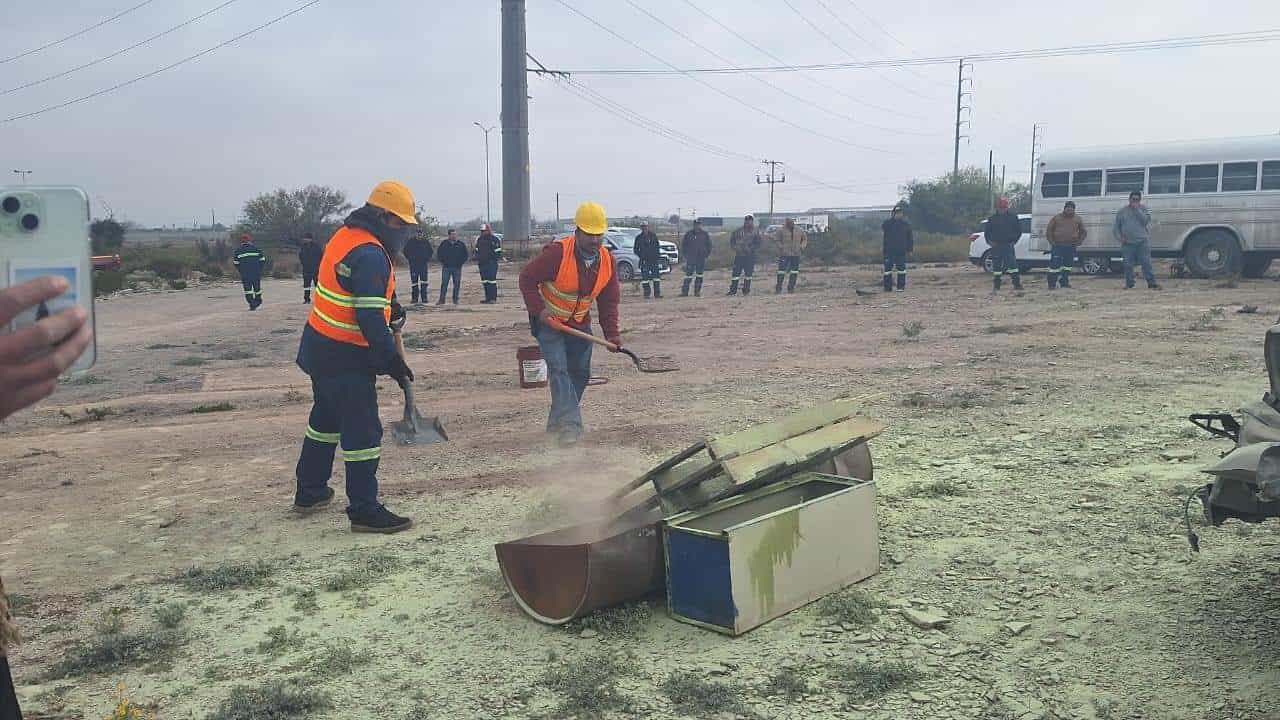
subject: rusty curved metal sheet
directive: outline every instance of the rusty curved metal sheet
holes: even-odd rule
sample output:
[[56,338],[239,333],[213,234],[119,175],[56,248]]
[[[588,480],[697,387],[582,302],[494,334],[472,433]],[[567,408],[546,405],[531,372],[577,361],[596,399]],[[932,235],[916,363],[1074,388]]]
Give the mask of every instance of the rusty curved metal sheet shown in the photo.
[[599,609],[639,599],[659,591],[665,586],[665,566],[661,542],[660,514],[648,514],[639,518],[578,525],[495,545],[497,558],[504,580],[520,608],[536,620],[551,625],[561,625]]

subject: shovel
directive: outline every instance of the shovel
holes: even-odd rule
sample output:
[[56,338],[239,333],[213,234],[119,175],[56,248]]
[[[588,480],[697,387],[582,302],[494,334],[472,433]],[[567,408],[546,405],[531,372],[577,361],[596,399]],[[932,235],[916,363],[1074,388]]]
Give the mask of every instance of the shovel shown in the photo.
[[562,322],[553,318],[548,323],[555,329],[563,333],[588,341],[606,348],[612,351],[620,352],[626,355],[632,360],[639,371],[643,373],[662,373],[676,371],[680,368],[670,356],[662,355],[641,358],[631,351],[590,334],[568,326]]
[[[447,441],[448,437],[438,417],[423,417],[416,408],[410,382],[402,379],[398,381],[405,397],[404,414],[402,420],[392,423],[392,431],[398,442],[403,445],[426,444]],[[394,336],[398,352],[404,358],[405,352],[401,333],[395,332]]]

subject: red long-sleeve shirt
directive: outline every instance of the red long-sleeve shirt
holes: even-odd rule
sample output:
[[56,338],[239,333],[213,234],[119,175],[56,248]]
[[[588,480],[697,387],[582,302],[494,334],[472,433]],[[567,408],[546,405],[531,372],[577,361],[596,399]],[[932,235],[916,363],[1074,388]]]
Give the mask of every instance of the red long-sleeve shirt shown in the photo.
[[[519,277],[519,286],[529,313],[534,316],[541,314],[545,307],[545,302],[539,292],[538,286],[542,282],[554,282],[563,257],[562,246],[558,241],[547,244],[539,255],[526,264]],[[616,339],[620,337],[618,321],[618,306],[620,298],[620,286],[615,271],[596,300],[601,328],[606,339]],[[590,295],[597,280],[597,268],[587,268],[580,258],[576,258],[579,283],[578,295],[585,297]],[[582,323],[566,323],[584,330],[590,323],[590,313]]]

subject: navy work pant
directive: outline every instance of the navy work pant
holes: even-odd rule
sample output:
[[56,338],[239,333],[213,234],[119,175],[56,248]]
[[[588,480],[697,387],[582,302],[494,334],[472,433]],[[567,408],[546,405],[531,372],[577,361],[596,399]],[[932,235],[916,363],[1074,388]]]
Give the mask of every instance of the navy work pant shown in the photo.
[[296,502],[300,505],[311,505],[325,496],[337,447],[341,443],[345,468],[349,515],[371,511],[377,507],[378,486],[376,477],[381,451],[382,427],[379,418],[375,376],[371,375],[312,376],[314,402],[296,470],[297,483]]
[[754,274],[756,259],[754,255],[736,255],[734,261],[730,289],[728,294],[732,295],[736,294],[740,283],[742,284],[742,294],[748,296]]
[[898,290],[905,290],[907,275],[907,252],[903,251],[885,251],[883,262],[883,289],[890,292],[894,287],[894,280],[896,274],[896,286]]
[[304,302],[310,302],[311,294],[312,289],[316,281],[317,272],[315,271],[304,268],[302,272],[303,278]]
[[[536,335],[539,346],[548,368],[548,382],[552,400],[547,427],[548,432],[574,432],[581,434],[583,426],[580,408],[580,402],[587,386],[591,370],[592,343],[560,332],[550,327],[540,326]],[[590,332],[589,326],[583,331]]]
[[1064,287],[1069,287],[1069,277],[1074,268],[1076,248],[1070,245],[1053,245],[1051,250],[1050,265],[1048,271],[1048,285],[1051,290],[1059,283]]
[[479,263],[479,271],[486,301],[493,302],[498,299],[498,284],[497,280],[498,266],[497,260]]
[[410,265],[411,303],[428,302],[429,277],[427,263],[420,266]]
[[640,263],[641,281],[644,297],[649,299],[651,292],[654,298],[661,298],[661,271],[659,263],[642,261]]
[[775,294],[781,294],[784,280],[785,278],[787,282],[787,289],[788,293],[793,293],[798,280],[800,263],[800,256],[796,255],[792,255],[788,256],[784,255],[779,257]]
[[682,296],[687,296],[689,293],[691,282],[693,286],[695,296],[700,296],[705,268],[705,259],[699,260],[691,260],[686,263],[684,276],[681,293]]
[[1013,244],[1004,244],[991,247],[991,253],[993,273],[993,290],[1000,290],[1003,275],[1009,275],[1015,288],[1021,289],[1020,269],[1016,257],[1016,252]]
[[22,713],[19,706],[9,664],[5,656],[0,655],[0,720],[22,720]]
[[250,309],[255,309],[262,304],[261,278],[260,275],[246,274],[241,277],[245,297]]
[[460,267],[452,267],[442,266],[441,284],[438,301],[441,305],[444,303],[451,279],[453,284],[452,301],[455,306],[459,301],[460,287],[462,272]]

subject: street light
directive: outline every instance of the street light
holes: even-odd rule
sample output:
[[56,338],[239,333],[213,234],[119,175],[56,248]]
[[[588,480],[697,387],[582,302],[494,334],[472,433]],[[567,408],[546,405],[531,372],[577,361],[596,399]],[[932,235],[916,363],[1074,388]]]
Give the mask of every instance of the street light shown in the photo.
[[12,172],[21,176],[22,184],[25,185],[27,175],[32,174],[33,171],[29,170],[25,170],[13,169]]
[[489,150],[489,132],[497,126],[486,127],[476,120],[473,124],[484,132],[485,144],[485,171],[486,193],[486,222],[491,225],[490,192],[490,181],[489,174],[490,169]]

